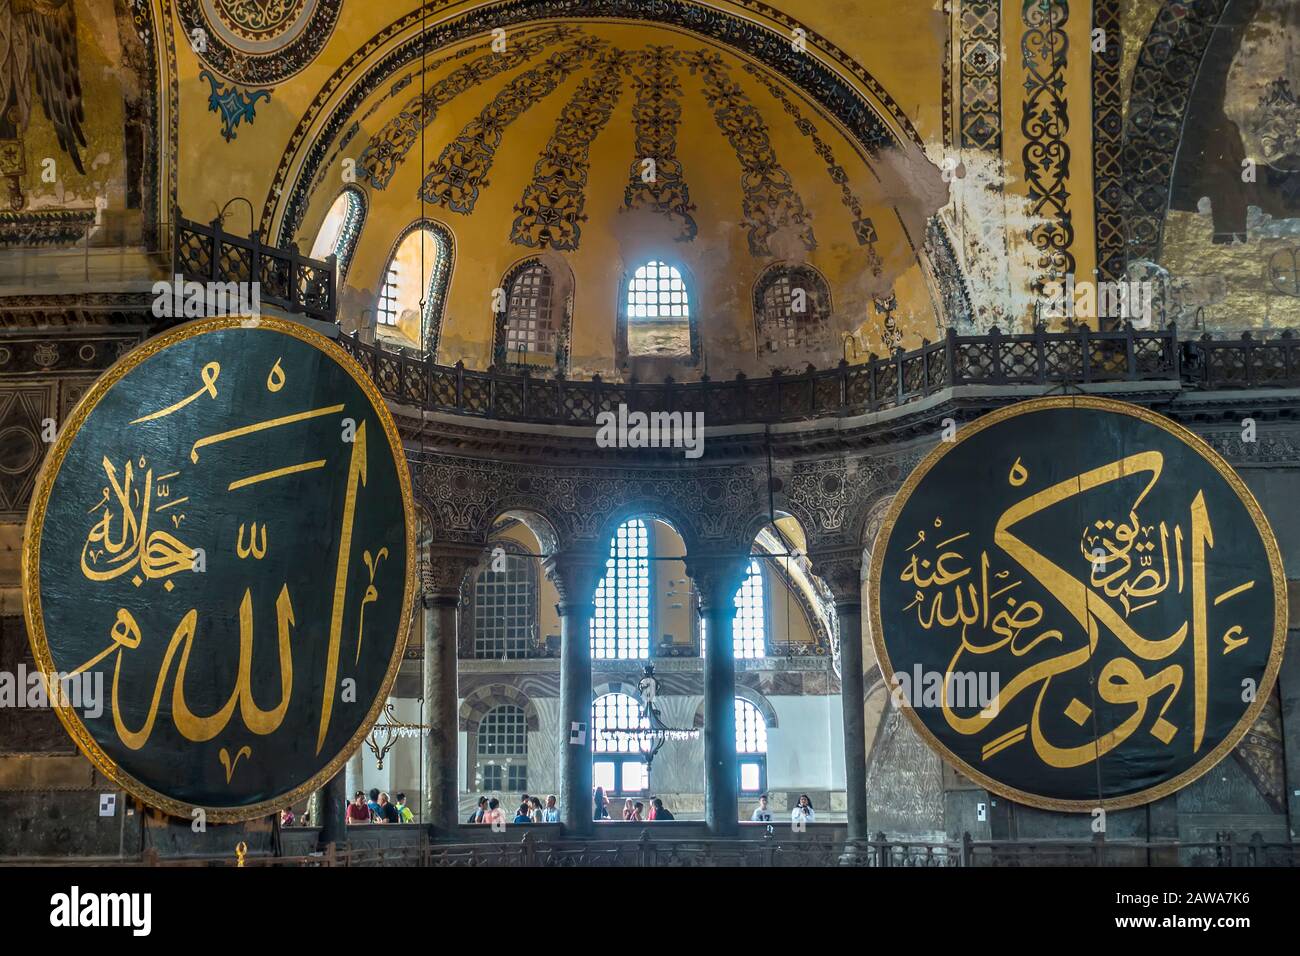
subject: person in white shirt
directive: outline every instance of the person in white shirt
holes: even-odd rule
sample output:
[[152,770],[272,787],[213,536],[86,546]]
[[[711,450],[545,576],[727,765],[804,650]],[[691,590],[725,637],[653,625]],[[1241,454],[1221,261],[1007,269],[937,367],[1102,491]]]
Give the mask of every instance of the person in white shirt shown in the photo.
[[559,823],[560,821],[556,798],[554,795],[549,795],[546,804],[544,811],[544,822],[549,823]]
[[814,822],[815,818],[815,812],[810,799],[807,794],[803,794],[799,798],[798,804],[793,809],[791,815],[792,823],[801,819],[806,823]]
[[769,807],[768,796],[764,794],[759,797],[759,806],[753,810],[750,821],[770,823],[774,817]]

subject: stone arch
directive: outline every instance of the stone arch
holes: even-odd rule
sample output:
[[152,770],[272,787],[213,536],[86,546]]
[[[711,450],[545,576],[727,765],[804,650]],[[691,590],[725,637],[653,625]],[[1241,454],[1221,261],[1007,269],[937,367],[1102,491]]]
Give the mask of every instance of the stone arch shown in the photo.
[[[516,687],[502,683],[495,683],[482,686],[469,693],[460,706],[458,717],[458,729],[472,735],[476,735],[478,727],[485,715],[496,706],[509,705],[519,707],[524,711],[527,728],[531,733],[539,730],[539,719],[536,707],[530,697]],[[477,752],[472,743],[467,745],[467,752],[473,754]]]
[[[769,730],[779,726],[777,713],[765,696],[754,689],[737,684],[734,695],[737,698],[743,699],[754,705],[762,716],[766,726]],[[704,725],[704,703],[702,699],[696,709],[692,726],[696,729],[702,729]]]

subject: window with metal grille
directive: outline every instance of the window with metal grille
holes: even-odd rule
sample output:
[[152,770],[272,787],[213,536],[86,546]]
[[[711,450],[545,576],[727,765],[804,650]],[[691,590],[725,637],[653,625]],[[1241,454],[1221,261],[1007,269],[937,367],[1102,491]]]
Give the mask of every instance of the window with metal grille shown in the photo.
[[477,740],[477,756],[483,789],[491,791],[521,791],[527,787],[527,726],[524,710],[512,705],[499,705],[486,713],[479,725]]
[[[734,656],[738,658],[763,658],[766,653],[766,612],[762,566],[757,558],[752,558],[745,579],[734,598],[735,614],[733,621]],[[701,657],[705,654],[707,626],[705,618],[699,618]]]
[[767,729],[765,719],[757,707],[750,701],[737,697],[735,703],[736,747],[738,759],[739,787],[741,794],[763,793],[766,789]]
[[380,324],[396,325],[398,321],[398,288],[399,270],[393,264],[386,271],[384,282],[380,292],[377,312]]
[[681,273],[676,267],[662,261],[652,260],[636,269],[627,289],[627,315],[630,320],[663,321],[679,321],[689,318],[689,304],[687,290]]
[[611,541],[606,573],[595,593],[595,612],[591,627],[591,650],[593,658],[647,658],[649,654],[649,633],[650,571],[648,526],[642,519],[632,519],[620,525]]
[[553,297],[554,284],[550,270],[542,263],[532,263],[513,278],[508,294],[505,327],[507,360],[522,353],[534,353],[555,354],[558,343],[558,329],[553,312]]
[[536,600],[529,558],[508,553],[504,557],[504,570],[494,571],[490,566],[482,571],[476,579],[473,598],[474,655],[477,659],[526,658],[532,639],[536,610]]
[[773,267],[760,279],[756,304],[757,318],[757,338],[760,351],[773,353],[788,349],[808,348],[823,345],[826,340],[830,310],[829,291],[823,278],[814,269],[803,267]]
[[606,794],[628,796],[645,793],[649,787],[648,772],[644,756],[652,747],[651,739],[638,732],[649,730],[649,721],[638,701],[628,694],[612,693],[597,698],[592,705],[593,759],[593,785],[603,788]]

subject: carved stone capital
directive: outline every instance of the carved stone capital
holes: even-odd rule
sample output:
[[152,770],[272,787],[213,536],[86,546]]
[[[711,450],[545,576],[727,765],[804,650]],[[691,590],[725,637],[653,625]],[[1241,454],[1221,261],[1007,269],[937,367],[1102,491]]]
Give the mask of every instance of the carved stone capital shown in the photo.
[[561,616],[588,611],[587,616],[591,616],[590,609],[594,607],[595,592],[605,572],[607,559],[597,553],[581,551],[555,553],[543,561],[543,571],[555,587],[559,596],[557,607]]
[[832,593],[837,610],[859,610],[862,604],[863,552],[861,548],[852,548],[818,552],[810,555],[812,571],[824,581]]
[[424,607],[457,606],[465,579],[469,572],[480,563],[483,553],[483,548],[473,546],[433,544],[421,562],[421,588]]
[[712,609],[730,607],[748,572],[750,561],[749,557],[729,556],[688,556],[685,562],[687,574],[693,582],[699,598],[699,608],[701,616],[708,614]]

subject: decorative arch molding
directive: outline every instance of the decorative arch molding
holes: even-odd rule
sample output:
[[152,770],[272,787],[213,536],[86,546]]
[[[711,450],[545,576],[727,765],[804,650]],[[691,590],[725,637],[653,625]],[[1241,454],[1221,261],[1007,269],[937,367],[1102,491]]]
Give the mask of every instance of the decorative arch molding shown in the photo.
[[[527,730],[532,733],[538,731],[540,725],[536,705],[524,692],[513,686],[505,684],[489,684],[478,688],[470,693],[461,704],[458,717],[458,730],[476,736],[480,724],[488,712],[498,706],[506,705],[520,708],[524,712]],[[472,738],[466,748],[467,753],[473,755],[478,751]]]
[[[338,199],[347,196],[348,206],[336,245],[338,249],[336,265],[336,290],[342,287],[352,262],[369,210],[369,201],[365,190],[357,184],[349,184],[342,188],[326,211],[327,219],[329,210]],[[323,219],[321,225],[317,230],[318,236],[325,223]]]
[[[361,103],[376,90],[390,83],[395,74],[430,51],[452,46],[496,28],[518,27],[535,21],[597,19],[651,22],[677,27],[758,60],[821,105],[868,154],[906,142],[921,150],[925,146],[910,119],[879,81],[832,42],[785,13],[759,0],[734,0],[752,16],[742,16],[693,0],[593,0],[511,0],[475,7],[457,15],[429,24],[423,7],[403,15],[362,44],[325,81],[288,141],[304,144],[300,150],[286,151],[268,189],[261,219],[266,237],[283,246],[297,232],[312,188],[333,142],[345,132]],[[367,68],[365,52],[390,48],[389,52]],[[789,39],[796,29],[806,38],[806,50],[796,50]],[[759,16],[780,26],[776,28],[757,21]],[[863,92],[880,104],[878,109]]]
[[[738,684],[735,689],[735,697],[745,700],[754,705],[762,716],[769,731],[779,726],[777,713],[766,697],[751,688],[742,686]],[[704,725],[704,703],[702,699],[696,709],[692,726],[696,729],[702,729]]]
[[1165,215],[1169,205],[1178,150],[1182,140],[1187,109],[1208,45],[1231,0],[1165,0],[1139,53],[1134,70],[1122,147],[1122,168],[1127,187],[1127,259],[1159,261]]
[[[397,236],[391,245],[388,254],[383,261],[382,269],[387,271],[402,244],[410,235],[423,229],[432,235],[439,254],[431,269],[427,285],[421,279],[423,290],[422,326],[423,334],[422,346],[425,355],[436,357],[445,307],[455,262],[455,240],[451,228],[439,221],[425,216],[407,225]],[[384,276],[382,271],[374,286],[378,290],[383,288]],[[378,326],[376,309],[376,331]]]

